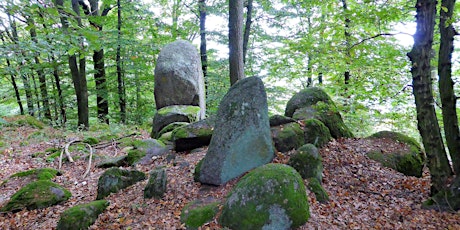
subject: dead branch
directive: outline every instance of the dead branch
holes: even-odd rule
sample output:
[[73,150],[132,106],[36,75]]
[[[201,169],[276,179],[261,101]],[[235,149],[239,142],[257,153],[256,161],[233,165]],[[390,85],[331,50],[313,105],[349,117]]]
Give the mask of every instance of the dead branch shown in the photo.
[[86,145],[89,149],[90,151],[89,160],[86,172],[83,174],[83,178],[84,178],[88,175],[89,175],[91,167],[92,158],[93,152],[93,148],[91,147],[92,146],[86,143]]

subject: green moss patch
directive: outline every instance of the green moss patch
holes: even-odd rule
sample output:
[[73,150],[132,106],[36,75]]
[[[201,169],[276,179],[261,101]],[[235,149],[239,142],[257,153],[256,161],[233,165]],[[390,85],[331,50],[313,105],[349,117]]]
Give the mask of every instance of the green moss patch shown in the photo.
[[30,210],[48,207],[57,204],[66,200],[71,197],[71,193],[59,185],[50,181],[46,180],[39,180],[28,184],[22,188],[12,196],[10,200],[0,211],[17,211],[26,208]]
[[217,213],[218,209],[219,202],[207,203],[199,200],[195,200],[188,204],[182,209],[181,216],[181,222],[184,223],[187,229],[197,229],[208,221],[212,220]]
[[311,144],[306,144],[298,149],[296,153],[289,158],[288,164],[297,170],[301,176],[305,179],[310,178],[315,178],[319,181],[323,180],[322,179],[322,174],[323,168],[322,159],[317,148]]
[[130,171],[128,170],[124,170],[117,168],[110,168],[103,173],[100,177],[98,181],[97,200],[103,199],[111,193],[117,192],[121,189],[128,187],[134,184],[139,181],[147,179],[145,173],[135,170]]
[[38,169],[33,169],[21,172],[16,173],[10,176],[13,177],[25,177],[30,176],[34,178],[34,179],[43,180],[49,180],[53,178],[58,175],[61,175],[61,173],[57,170],[50,168],[42,168]]
[[329,197],[326,191],[322,186],[320,182],[315,178],[311,178],[309,179],[308,188],[309,190],[314,193],[317,200],[322,203],[329,201]]
[[232,190],[229,194],[225,202],[219,222],[222,226],[234,229],[294,229],[304,224],[309,219],[309,207],[304,184],[300,175],[292,167],[281,164],[268,164],[255,169],[243,177]]
[[109,202],[105,200],[99,200],[88,203],[75,206],[66,210],[62,213],[59,221],[57,225],[57,230],[78,229],[86,229],[92,225],[96,220],[99,214],[100,214],[109,206]]
[[324,123],[317,119],[306,119],[308,120],[304,120],[304,133],[305,143],[307,144],[309,143],[314,145],[319,148],[325,145],[330,141],[333,139],[329,130],[329,129]]

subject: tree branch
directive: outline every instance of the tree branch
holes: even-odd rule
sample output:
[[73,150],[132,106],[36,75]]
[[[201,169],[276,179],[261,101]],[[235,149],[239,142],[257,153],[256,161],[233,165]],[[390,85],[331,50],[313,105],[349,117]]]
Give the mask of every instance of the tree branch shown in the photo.
[[381,33],[376,35],[375,35],[371,37],[366,38],[354,44],[349,47],[349,50],[353,49],[354,47],[359,45],[369,40],[370,40],[383,36],[393,36],[397,34],[385,33]]

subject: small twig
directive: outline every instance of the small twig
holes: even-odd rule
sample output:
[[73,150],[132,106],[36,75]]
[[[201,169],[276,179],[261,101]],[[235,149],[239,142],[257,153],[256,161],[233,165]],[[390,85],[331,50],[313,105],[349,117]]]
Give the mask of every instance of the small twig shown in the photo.
[[73,140],[69,142],[66,144],[64,149],[67,157],[70,162],[74,162],[74,161],[70,154],[69,150],[68,150],[71,144],[76,142],[80,142],[79,141],[78,139],[74,140]]
[[90,145],[86,143],[86,145],[90,150],[89,160],[86,172],[83,174],[83,178],[84,178],[88,175],[89,175],[91,167],[92,157],[93,153],[93,149],[92,149],[91,145]]

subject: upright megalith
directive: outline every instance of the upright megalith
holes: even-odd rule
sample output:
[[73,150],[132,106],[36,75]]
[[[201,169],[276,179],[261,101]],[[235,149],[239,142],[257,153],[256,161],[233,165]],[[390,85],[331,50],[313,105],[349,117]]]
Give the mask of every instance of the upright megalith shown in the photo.
[[231,87],[229,91],[224,97],[219,106],[214,129],[207,153],[203,160],[199,178],[200,182],[208,184],[219,185],[239,176],[253,168],[263,165],[269,162],[273,159],[274,155],[269,123],[267,101],[265,89],[262,81],[256,77],[249,77],[241,80]]
[[173,105],[192,105],[200,107],[200,118],[203,119],[205,115],[205,102],[204,79],[201,66],[201,60],[197,50],[189,41],[179,40],[165,46],[160,53],[155,68],[155,82],[154,93],[157,109]]

